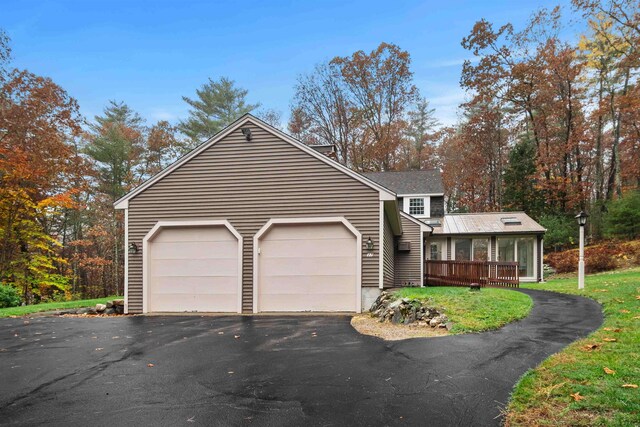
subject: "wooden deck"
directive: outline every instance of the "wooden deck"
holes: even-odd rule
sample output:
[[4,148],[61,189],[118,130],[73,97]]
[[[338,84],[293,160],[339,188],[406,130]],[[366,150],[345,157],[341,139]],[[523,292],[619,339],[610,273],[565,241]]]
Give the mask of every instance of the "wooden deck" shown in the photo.
[[425,274],[425,284],[433,286],[468,286],[473,283],[477,283],[484,287],[519,287],[519,270],[517,262],[473,261],[426,261],[424,270]]

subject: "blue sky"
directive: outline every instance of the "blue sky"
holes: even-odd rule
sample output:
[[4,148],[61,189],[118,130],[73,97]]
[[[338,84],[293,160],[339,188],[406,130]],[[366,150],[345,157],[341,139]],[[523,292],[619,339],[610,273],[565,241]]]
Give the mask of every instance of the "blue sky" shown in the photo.
[[[151,123],[163,118],[175,122],[188,114],[181,96],[191,96],[209,77],[229,76],[240,86],[249,90],[249,100],[280,111],[287,119],[296,76],[308,72],[319,62],[360,50],[371,51],[382,41],[394,43],[411,53],[415,82],[422,95],[428,98],[442,123],[451,124],[456,120],[456,107],[465,97],[458,84],[463,60],[472,56],[460,46],[461,39],[469,33],[475,21],[483,17],[499,25],[509,22],[520,27],[537,8],[554,6],[558,1],[539,0],[485,1],[250,1],[239,2],[199,1],[26,1],[2,0],[0,25],[12,38],[13,66],[50,77],[79,102],[83,114],[91,119],[112,99],[124,101]],[[567,8],[567,0],[558,0]]]

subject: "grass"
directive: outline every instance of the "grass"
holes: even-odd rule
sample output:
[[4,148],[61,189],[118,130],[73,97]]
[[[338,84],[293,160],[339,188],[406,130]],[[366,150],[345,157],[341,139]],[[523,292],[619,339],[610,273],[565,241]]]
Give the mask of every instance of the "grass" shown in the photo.
[[94,306],[99,303],[105,303],[108,301],[115,299],[121,299],[124,297],[111,296],[109,297],[94,299],[59,302],[55,302],[7,308],[0,308],[0,317],[21,316],[39,312],[52,311],[54,310],[87,307]]
[[468,288],[446,287],[426,287],[424,288],[404,288],[396,291],[400,297],[420,299],[424,301],[428,300],[427,304],[443,310],[446,315],[454,324],[451,333],[458,334],[462,333],[479,332],[496,329],[506,324],[525,317],[529,314],[532,306],[532,300],[528,295],[510,290],[505,289],[485,288],[478,292],[469,291]]
[[640,386],[640,268],[586,276],[585,290],[577,290],[577,277],[556,279],[543,284],[527,284],[526,287],[581,295],[592,298],[603,304],[605,318],[603,326],[585,339],[579,340],[546,360],[536,368],[526,373],[515,387],[510,404],[507,409],[506,424],[510,426],[640,426],[640,388],[622,387],[626,384]]

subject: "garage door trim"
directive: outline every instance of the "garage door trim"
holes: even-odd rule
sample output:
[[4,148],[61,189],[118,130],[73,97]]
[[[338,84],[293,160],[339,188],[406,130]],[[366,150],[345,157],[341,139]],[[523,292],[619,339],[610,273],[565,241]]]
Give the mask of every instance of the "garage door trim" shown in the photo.
[[182,227],[222,226],[226,227],[238,240],[238,252],[237,257],[238,261],[237,310],[238,313],[242,313],[242,261],[243,239],[240,233],[226,220],[182,220],[180,221],[158,221],[143,239],[142,249],[143,261],[143,313],[148,313],[149,260],[148,258],[150,254],[149,247],[150,242],[163,228]]
[[362,269],[362,235],[345,217],[310,217],[308,218],[272,218],[254,235],[253,248],[253,312],[258,314],[258,302],[259,276],[258,272],[259,266],[259,241],[261,237],[275,225],[312,224],[334,224],[341,223],[355,236],[357,241],[356,248],[356,312],[361,313],[361,291]]

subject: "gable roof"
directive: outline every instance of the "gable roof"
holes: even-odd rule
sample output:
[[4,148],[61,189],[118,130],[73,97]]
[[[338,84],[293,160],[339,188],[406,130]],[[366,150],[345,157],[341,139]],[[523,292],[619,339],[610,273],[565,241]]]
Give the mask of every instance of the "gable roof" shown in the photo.
[[241,117],[176,161],[115,202],[113,206],[117,209],[124,209],[128,207],[128,201],[145,190],[190,160],[239,128],[244,125],[249,124],[256,126],[274,135],[334,168],[344,173],[366,185],[380,193],[380,200],[389,201],[396,201],[396,196],[392,191],[354,171],[309,147],[299,141],[250,114],[246,114]]
[[396,171],[366,173],[363,175],[399,195],[414,194],[444,194],[444,190],[440,170],[436,169],[430,169],[428,170],[419,170],[395,172]]
[[444,234],[448,235],[467,234],[485,234],[534,233],[543,233],[547,230],[535,221],[524,212],[490,212],[488,213],[446,214],[445,214],[441,227],[434,227],[433,235]]

